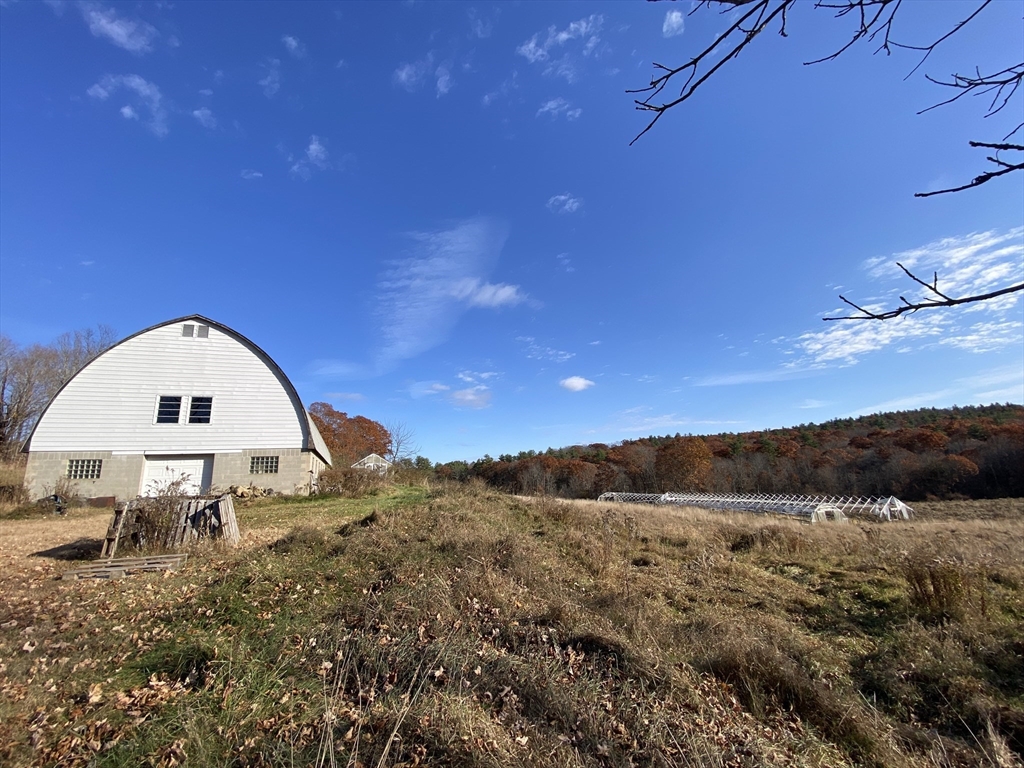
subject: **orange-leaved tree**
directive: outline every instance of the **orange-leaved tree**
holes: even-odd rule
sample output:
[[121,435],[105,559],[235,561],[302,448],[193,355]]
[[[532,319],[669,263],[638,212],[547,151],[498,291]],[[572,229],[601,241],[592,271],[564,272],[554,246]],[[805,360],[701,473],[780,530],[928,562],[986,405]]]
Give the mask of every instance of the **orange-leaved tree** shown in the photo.
[[658,484],[661,489],[667,491],[706,491],[712,468],[712,452],[704,441],[697,437],[681,437],[674,440],[658,448],[655,465]]
[[330,450],[335,468],[343,468],[374,452],[381,456],[387,455],[391,445],[391,437],[388,431],[382,424],[362,416],[349,417],[346,413],[338,411],[328,403],[316,402],[309,407],[309,414]]

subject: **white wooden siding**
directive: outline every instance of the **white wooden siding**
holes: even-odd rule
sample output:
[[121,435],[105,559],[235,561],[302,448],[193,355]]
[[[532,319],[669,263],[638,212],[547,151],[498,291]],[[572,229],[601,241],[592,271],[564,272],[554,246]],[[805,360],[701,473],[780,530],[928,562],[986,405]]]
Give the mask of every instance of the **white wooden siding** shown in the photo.
[[[302,406],[291,398],[288,387],[253,349],[215,327],[210,327],[208,338],[182,337],[181,321],[149,330],[107,351],[81,371],[50,404],[31,438],[31,451],[107,451],[168,454],[177,453],[210,453],[259,448],[314,448],[303,444],[303,421],[307,418]],[[187,400],[182,403],[184,413],[180,424],[155,424],[156,404],[160,395],[213,396],[213,416],[210,424],[187,424]]]

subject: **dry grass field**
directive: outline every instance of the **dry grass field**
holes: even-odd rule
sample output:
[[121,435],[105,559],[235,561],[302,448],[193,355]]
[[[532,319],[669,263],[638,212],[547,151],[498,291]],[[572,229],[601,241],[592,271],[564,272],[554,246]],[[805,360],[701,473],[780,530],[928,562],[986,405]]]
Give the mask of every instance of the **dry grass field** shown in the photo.
[[238,507],[244,545],[234,551],[196,550],[182,572],[94,582],[60,581],[58,573],[97,553],[109,513],[77,509],[67,517],[0,518],[0,763],[5,765],[118,766],[402,765],[523,766],[1019,766],[1024,749],[1024,500],[930,503],[910,523],[819,525],[742,514],[518,498],[471,486],[434,490],[402,488],[368,499],[269,500]]

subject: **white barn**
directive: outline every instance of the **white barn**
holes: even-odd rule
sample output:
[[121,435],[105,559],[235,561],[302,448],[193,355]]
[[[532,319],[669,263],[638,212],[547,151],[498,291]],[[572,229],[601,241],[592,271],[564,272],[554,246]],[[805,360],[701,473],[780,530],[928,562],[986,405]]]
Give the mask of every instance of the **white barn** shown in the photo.
[[187,492],[198,493],[234,485],[258,485],[286,493],[308,493],[313,479],[332,462],[330,453],[287,376],[265,352],[234,330],[197,314],[157,324],[126,338],[89,362],[60,389],[45,409],[23,449],[28,455],[25,483],[34,499],[40,497],[62,477],[75,484],[80,496],[128,498],[155,493],[172,480],[181,480]]

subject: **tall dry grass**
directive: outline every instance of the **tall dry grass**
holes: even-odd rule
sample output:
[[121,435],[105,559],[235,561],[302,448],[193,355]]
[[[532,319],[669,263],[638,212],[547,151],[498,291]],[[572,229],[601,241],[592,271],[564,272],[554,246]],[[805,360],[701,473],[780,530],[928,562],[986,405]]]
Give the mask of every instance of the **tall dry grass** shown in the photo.
[[[309,518],[272,544],[166,579],[126,584],[120,598],[82,596],[94,619],[66,621],[64,655],[118,660],[65,675],[31,673],[30,661],[16,652],[3,675],[30,678],[36,701],[72,699],[100,683],[134,697],[151,676],[179,692],[139,720],[126,719],[115,695],[37,729],[13,700],[0,707],[0,720],[40,737],[13,737],[6,754],[13,764],[42,755],[71,764],[131,765],[180,752],[197,764],[280,765],[630,766],[1005,766],[1017,764],[1024,749],[1024,525],[1017,519],[805,526],[794,521],[705,511],[512,498],[480,487],[453,487],[390,506],[363,499],[358,519]],[[121,737],[99,752],[61,737],[102,721]],[[131,595],[145,595],[151,609],[133,625],[136,640],[94,632],[131,614]],[[24,641],[0,634],[0,656]],[[56,693],[46,695],[45,678],[53,676]]]

